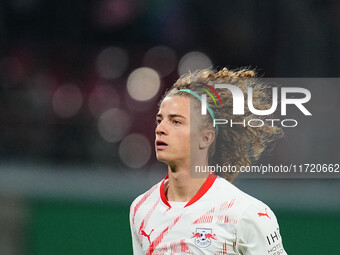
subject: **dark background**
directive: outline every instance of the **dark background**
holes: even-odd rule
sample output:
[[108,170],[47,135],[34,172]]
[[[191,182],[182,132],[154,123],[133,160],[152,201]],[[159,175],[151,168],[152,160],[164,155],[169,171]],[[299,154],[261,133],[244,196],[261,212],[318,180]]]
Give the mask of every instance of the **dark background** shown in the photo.
[[[246,67],[255,68],[262,77],[338,77],[340,67],[339,60],[339,48],[340,24],[338,15],[339,5],[336,1],[261,1],[257,2],[245,1],[230,2],[224,1],[134,1],[130,0],[76,1],[43,1],[39,0],[21,1],[4,1],[0,2],[0,111],[1,127],[0,138],[1,142],[0,153],[5,159],[18,158],[22,160],[47,160],[54,163],[69,162],[120,164],[120,160],[117,156],[118,143],[108,145],[100,142],[96,129],[97,121],[89,112],[87,105],[88,97],[98,83],[103,82],[115,88],[121,96],[126,94],[126,81],[129,75],[134,69],[144,66],[143,57],[148,50],[159,45],[167,46],[175,52],[177,62],[186,53],[192,51],[200,51],[209,56],[214,68],[228,67],[233,68]],[[154,125],[155,106],[163,92],[167,88],[178,78],[177,68],[173,68],[169,74],[161,78],[161,88],[154,98],[145,103],[153,105],[141,113],[137,113],[127,107],[130,101],[121,99],[120,107],[127,110],[133,120],[129,132],[143,132],[152,142]],[[83,102],[78,112],[69,118],[60,118],[53,112],[51,98],[58,87],[66,83],[76,83],[83,97]],[[128,55],[128,65],[119,77],[112,79],[102,79],[96,69],[95,62],[99,52],[111,46],[122,48]],[[94,139],[101,153],[93,153]]]
[[[0,223],[0,254],[131,254],[128,217],[129,204],[136,195],[146,190],[167,172],[165,166],[156,162],[153,150],[156,107],[161,96],[180,75],[179,70],[187,53],[197,52],[209,59],[212,68],[231,68],[248,67],[256,70],[260,76],[278,78],[308,77],[321,78],[339,77],[340,71],[340,3],[334,0],[272,1],[209,1],[197,0],[193,1],[81,0],[1,0],[0,5]],[[239,180],[235,184],[269,204],[277,213],[285,246],[289,254],[339,253],[339,246],[334,241],[339,231],[338,179],[293,179]],[[301,120],[302,126],[294,130],[286,130],[286,136],[272,153],[265,156],[264,161],[283,163],[339,163],[339,100],[340,90],[336,80],[329,86],[311,86],[313,118]],[[160,81],[158,90],[150,100],[135,101],[127,89],[127,83],[131,73],[142,67],[149,67],[156,72]],[[100,121],[106,111],[110,111],[107,127],[115,139],[106,139],[100,131]],[[134,149],[145,152],[146,161],[135,162],[129,153]],[[129,135],[135,142],[124,148],[124,142]],[[147,57],[152,49],[159,49],[150,61]],[[119,116],[126,118],[126,123],[121,124]],[[95,92],[105,86],[99,97]],[[109,76],[100,72],[108,69]],[[110,69],[118,71],[110,76]],[[112,55],[105,59],[107,51]]]

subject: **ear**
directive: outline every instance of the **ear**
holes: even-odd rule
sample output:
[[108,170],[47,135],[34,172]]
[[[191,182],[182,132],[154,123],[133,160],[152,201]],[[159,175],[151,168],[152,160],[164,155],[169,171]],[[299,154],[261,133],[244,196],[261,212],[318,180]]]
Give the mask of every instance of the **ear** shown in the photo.
[[200,138],[199,147],[201,149],[209,148],[209,147],[214,140],[215,138],[215,133],[214,131],[209,129],[204,129],[206,130],[203,130]]

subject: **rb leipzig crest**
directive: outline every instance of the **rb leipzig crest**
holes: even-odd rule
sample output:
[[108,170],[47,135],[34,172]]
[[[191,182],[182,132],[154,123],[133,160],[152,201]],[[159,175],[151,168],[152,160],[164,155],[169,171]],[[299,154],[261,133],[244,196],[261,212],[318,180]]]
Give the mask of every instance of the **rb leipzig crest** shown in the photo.
[[205,248],[209,246],[211,243],[211,239],[216,240],[216,235],[212,233],[212,229],[206,228],[196,228],[196,232],[191,233],[194,235],[190,238],[194,238],[194,241],[197,246],[201,248]]

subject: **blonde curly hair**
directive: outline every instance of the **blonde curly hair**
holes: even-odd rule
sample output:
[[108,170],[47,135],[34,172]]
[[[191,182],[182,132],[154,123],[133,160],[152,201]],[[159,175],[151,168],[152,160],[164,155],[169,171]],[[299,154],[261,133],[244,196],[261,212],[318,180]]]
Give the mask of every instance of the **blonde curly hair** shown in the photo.
[[[279,127],[273,125],[269,125],[264,122],[263,126],[255,128],[249,126],[241,127],[237,125],[232,128],[219,128],[218,134],[209,149],[209,165],[232,166],[236,166],[237,172],[229,172],[217,173],[231,182],[235,179],[239,172],[241,166],[246,166],[250,165],[260,158],[261,154],[273,144],[272,142],[283,136],[283,130]],[[246,101],[249,86],[253,88],[253,106],[259,110],[265,110],[271,107],[270,97],[271,87],[260,82],[256,75],[255,71],[245,68],[237,70],[231,70],[224,68],[217,71],[209,69],[199,70],[193,73],[189,73],[181,76],[165,94],[159,104],[159,106],[166,97],[181,96],[189,96],[198,102],[198,99],[187,93],[179,90],[186,89],[197,92],[201,91],[197,87],[202,87],[202,83],[212,86],[215,84],[229,84],[234,85],[242,90]],[[216,119],[232,119],[236,122],[253,119],[265,119],[265,117],[256,115],[249,111],[248,107],[245,104],[244,115],[233,115],[232,108],[233,110],[232,94],[229,90],[223,89],[216,89],[223,103],[223,106],[215,105],[212,98],[207,97],[207,103],[214,113]],[[203,117],[202,128],[214,129],[211,119],[211,116],[208,114]]]

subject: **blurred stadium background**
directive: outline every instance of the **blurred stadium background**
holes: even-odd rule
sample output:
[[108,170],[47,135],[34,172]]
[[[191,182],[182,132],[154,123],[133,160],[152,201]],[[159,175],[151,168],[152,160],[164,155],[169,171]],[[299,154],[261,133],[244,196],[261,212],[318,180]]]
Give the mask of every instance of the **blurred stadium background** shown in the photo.
[[[163,93],[182,73],[199,68],[227,66],[231,68],[245,66],[256,68],[263,77],[338,77],[340,72],[340,3],[334,0],[272,1],[196,1],[78,0],[1,0],[0,8],[0,255],[132,254],[128,216],[129,206],[134,198],[165,176],[166,166],[156,161],[153,149],[154,121],[158,101]],[[339,178],[305,179],[297,178],[252,179],[240,178],[235,183],[240,188],[269,204],[277,215],[286,249],[289,254],[340,254],[339,236],[340,222]],[[340,88],[332,83],[325,87],[311,85],[313,117],[305,121],[299,128],[286,130],[286,136],[272,153],[264,158],[262,162],[283,163],[339,163],[340,122],[339,105]]]

